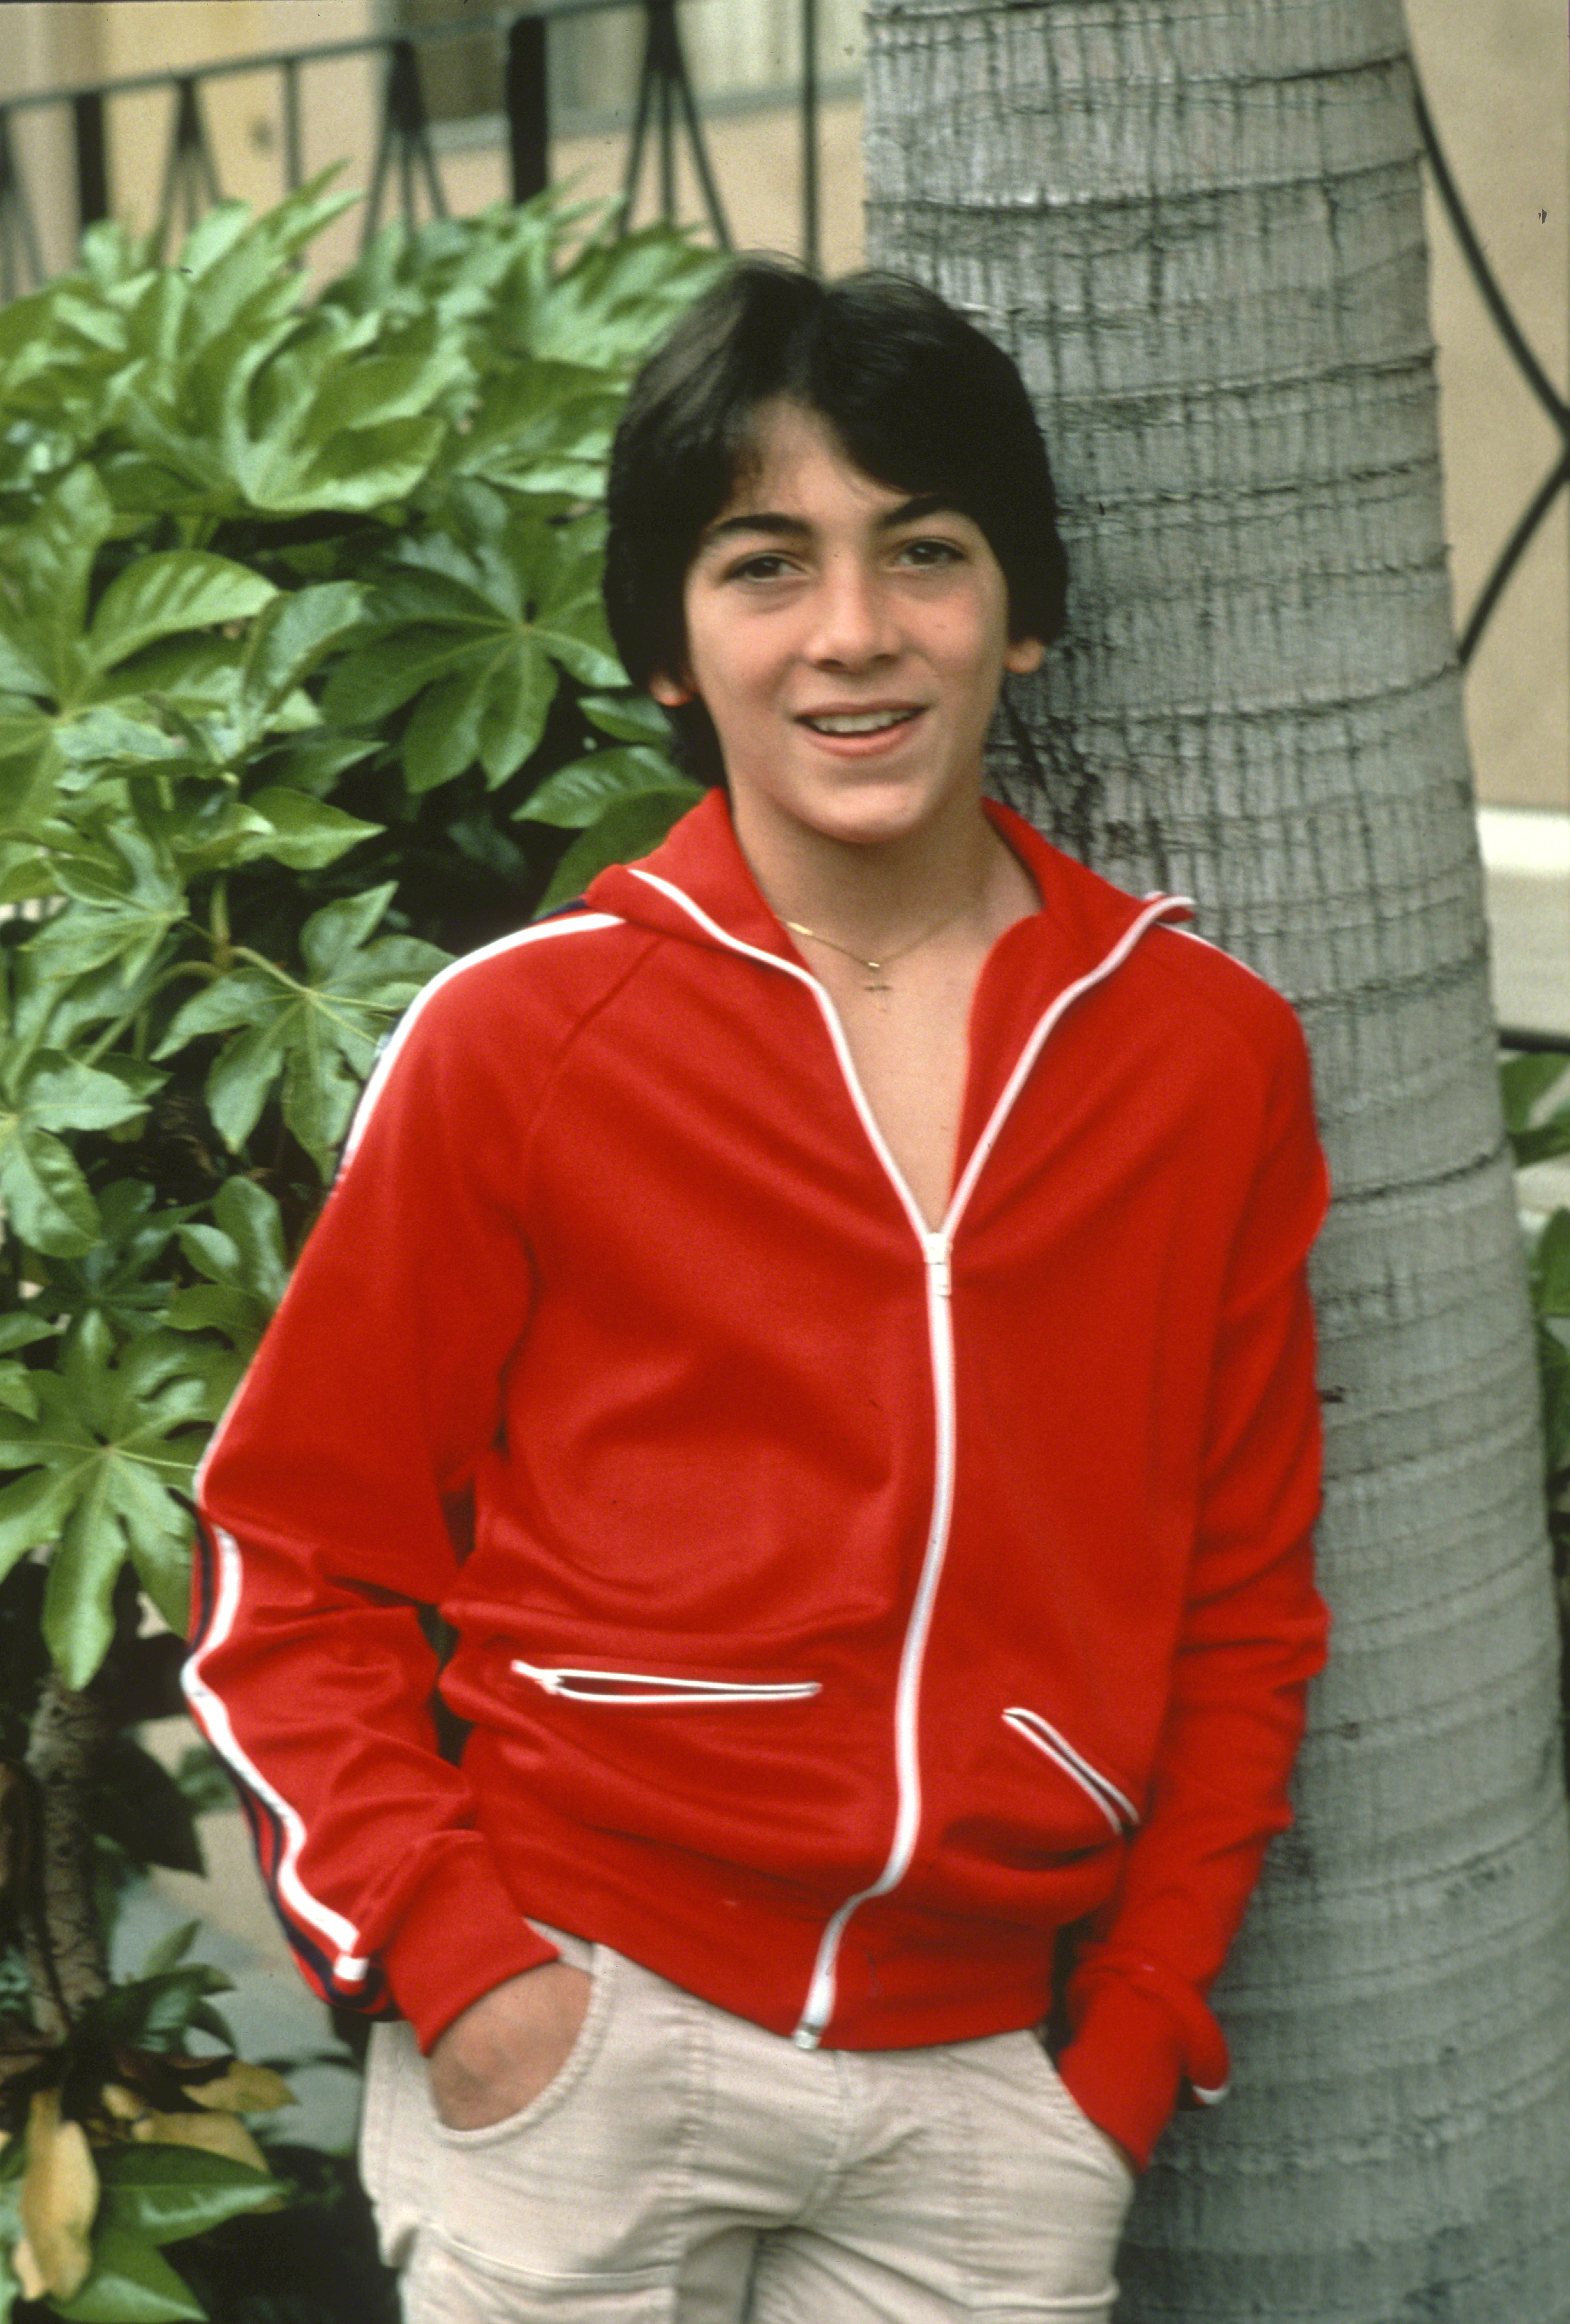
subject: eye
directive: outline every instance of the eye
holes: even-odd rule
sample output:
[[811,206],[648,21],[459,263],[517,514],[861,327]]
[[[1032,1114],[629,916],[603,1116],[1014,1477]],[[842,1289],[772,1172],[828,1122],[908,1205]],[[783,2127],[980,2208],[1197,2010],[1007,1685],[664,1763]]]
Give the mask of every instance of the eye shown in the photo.
[[737,559],[725,569],[724,579],[746,584],[767,584],[788,576],[797,569],[792,560],[782,551],[756,551]]
[[940,537],[920,536],[901,543],[896,552],[900,562],[924,569],[937,569],[965,562],[965,551],[956,541]]

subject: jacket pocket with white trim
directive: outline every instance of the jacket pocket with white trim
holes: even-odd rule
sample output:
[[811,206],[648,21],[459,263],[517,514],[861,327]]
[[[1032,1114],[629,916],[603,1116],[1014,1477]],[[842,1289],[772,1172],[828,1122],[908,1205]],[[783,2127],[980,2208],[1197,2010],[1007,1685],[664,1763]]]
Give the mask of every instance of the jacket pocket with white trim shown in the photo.
[[1003,1722],[1046,1757],[1081,1790],[1102,1813],[1114,1834],[1121,1837],[1137,1829],[1141,1817],[1133,1800],[1114,1782],[1084,1756],[1056,1726],[1034,1710],[1014,1705],[1001,1712]]
[[617,1707],[683,1707],[745,1705],[803,1700],[821,1692],[819,1681],[745,1682],[563,1665],[540,1665],[515,1657],[509,1665],[513,1674],[529,1680],[547,1693],[564,1699]]

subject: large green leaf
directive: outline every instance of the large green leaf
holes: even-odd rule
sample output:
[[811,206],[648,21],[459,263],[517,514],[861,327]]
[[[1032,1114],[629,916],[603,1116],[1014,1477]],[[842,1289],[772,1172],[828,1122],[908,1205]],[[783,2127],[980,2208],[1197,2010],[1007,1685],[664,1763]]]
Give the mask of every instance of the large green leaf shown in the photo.
[[41,973],[57,980],[71,979],[112,963],[117,964],[122,982],[128,985],[142,973],[160,951],[168,935],[187,918],[184,886],[169,859],[127,817],[113,832],[113,851],[98,856],[60,860],[57,875],[68,902],[45,923],[30,945]]
[[446,422],[431,410],[441,396],[468,374],[462,348],[439,337],[432,317],[401,335],[397,352],[374,351],[365,345],[365,333],[323,314],[309,333],[286,346],[256,373],[245,412],[234,412],[226,444],[234,476],[252,507],[279,513],[300,513],[325,506],[339,511],[370,509],[407,496],[423,475],[446,432]]
[[294,870],[318,870],[335,861],[384,826],[363,820],[328,802],[282,786],[267,786],[253,795],[247,805],[250,817],[262,819],[260,830],[254,822],[236,852],[238,861],[265,855]]
[[1570,1105],[1559,1108],[1531,1126],[1513,1134],[1510,1140],[1517,1167],[1522,1167],[1570,1152]]
[[328,651],[359,624],[365,595],[358,583],[344,580],[309,586],[276,598],[253,628],[242,670],[242,695],[258,721],[270,717]]
[[80,790],[101,774],[155,770],[165,772],[186,754],[183,738],[161,722],[149,706],[123,699],[111,704],[84,703],[74,715],[56,721],[55,731],[63,785],[72,790]]
[[502,369],[486,380],[461,433],[452,437],[442,466],[449,474],[474,476],[537,496],[597,497],[621,401],[619,389],[605,372],[579,364],[542,360]]
[[537,590],[532,613],[533,631],[551,655],[586,687],[623,686],[626,681],[606,625],[601,586],[604,534],[598,516],[568,525],[535,528],[513,526],[508,540],[514,558],[528,558],[528,576]]
[[1546,1472],[1550,1484],[1563,1493],[1570,1481],[1570,1348],[1548,1323],[1539,1320],[1537,1330],[1544,1434]]
[[461,625],[439,626],[411,622],[384,632],[369,643],[346,653],[331,672],[323,700],[326,716],[353,724],[371,724],[385,718],[429,685],[461,668],[471,652],[471,641],[461,633]]
[[167,1056],[204,1033],[232,1033],[208,1074],[206,1094],[213,1121],[231,1150],[241,1149],[275,1089],[288,1126],[327,1176],[383,1034],[448,955],[413,937],[371,937],[394,892],[390,884],[324,908],[307,921],[300,938],[305,974],[297,978],[275,964],[252,959],[192,998],[176,1015],[155,1054]]
[[585,829],[596,822],[613,805],[651,792],[680,792],[694,805],[702,795],[700,787],[683,779],[664,754],[641,744],[624,748],[602,750],[573,762],[545,780],[516,811],[519,819],[535,820],[560,828]]
[[[0,1572],[8,1572],[24,1555],[56,1538],[74,1501],[74,1486],[69,1475],[52,1469],[35,1469],[0,1489]],[[0,1422],[0,1434],[4,1436],[12,1408],[8,1406]]]
[[669,717],[647,694],[630,690],[609,694],[592,694],[582,696],[580,707],[594,724],[618,741],[642,744],[669,753],[673,735]]
[[[517,750],[517,756],[494,755],[487,772],[494,781],[506,779],[537,742],[556,688],[556,676],[543,652],[531,640],[501,624],[486,624],[494,642],[469,648],[458,670],[428,687],[404,732],[402,756],[410,789],[421,794],[460,775],[480,757],[482,733],[494,696],[502,706],[507,738]],[[520,718],[533,709],[533,723],[520,729]]]
[[13,1232],[26,1245],[42,1253],[67,1256],[86,1251],[98,1237],[98,1208],[60,1133],[115,1129],[137,1120],[144,1110],[144,1100],[111,1072],[88,1066],[55,1051],[40,1049],[0,1077],[0,1195]]
[[43,1277],[30,1303],[29,1314],[44,1318],[45,1327],[55,1330],[63,1320],[78,1323],[95,1312],[108,1324],[116,1340],[127,1338],[157,1320],[169,1298],[169,1250],[177,1231],[190,1213],[184,1208],[159,1208],[155,1187],[143,1180],[126,1178],[113,1182],[98,1192],[100,1238],[80,1256],[50,1258],[42,1266]]
[[210,339],[242,319],[254,319],[258,292],[291,306],[299,304],[304,286],[299,272],[288,265],[326,226],[359,198],[355,194],[328,191],[341,164],[319,172],[282,201],[256,217],[238,202],[215,205],[193,228],[179,252],[174,269],[180,278],[201,285],[187,327],[195,339]]
[[[127,991],[120,962],[113,958],[95,969],[60,965],[32,940],[12,954],[12,1001],[0,1047],[0,1088],[20,1089],[22,1077],[37,1050],[48,1049],[70,1057],[78,1056],[85,1031],[125,1018],[136,1002],[136,992]],[[98,1068],[120,1083],[123,1091],[140,1100],[151,1093],[140,1065],[127,1080],[126,1072],[136,1061],[123,1051],[103,1056]],[[125,1126],[82,1117],[57,1126],[69,1130]],[[93,1102],[108,1102],[110,1092],[98,1090]],[[61,857],[53,858],[57,876]]]
[[634,859],[654,849],[679,816],[688,811],[703,795],[697,785],[673,785],[668,789],[649,789],[618,800],[573,842],[560,860],[539,908],[543,912],[579,895],[596,874],[612,864]]
[[113,579],[99,601],[85,642],[86,658],[92,669],[102,671],[124,661],[143,648],[173,634],[248,619],[277,595],[275,586],[252,569],[224,557],[199,550],[169,550],[141,557]]
[[1570,1209],[1558,1208],[1550,1215],[1536,1244],[1531,1270],[1533,1302],[1539,1315],[1570,1319]]
[[562,669],[586,686],[613,686],[623,677],[605,628],[600,595],[598,528],[580,522],[554,526],[510,519],[499,498],[467,503],[485,521],[478,537],[463,540],[437,532],[409,542],[373,602],[374,633],[335,674],[326,696],[328,715],[380,717],[419,695],[402,740],[402,764],[411,791],[425,793],[479,763],[492,786],[505,780],[525,762],[540,742]]
[[176,2145],[152,2143],[99,2152],[103,2222],[125,2227],[161,2246],[206,2232],[227,2218],[276,2205],[280,2191],[277,2181],[230,2158]]
[[42,639],[29,635],[29,624],[0,599],[0,690],[25,696],[46,696],[51,692],[51,673],[45,666]]
[[98,1233],[98,1214],[84,1176],[64,1143],[0,1102],[0,1202],[5,1207],[11,1230],[23,1244],[43,1253],[67,1254],[88,1249]]
[[53,1661],[70,1686],[84,1686],[97,1668],[113,1634],[114,1584],[127,1560],[165,1620],[181,1633],[187,1618],[189,1516],[177,1495],[189,1494],[194,1464],[238,1377],[233,1356],[190,1338],[164,1332],[150,1332],[119,1351],[101,1317],[90,1315],[69,1334],[58,1370],[37,1374],[37,1418],[0,1411],[0,1467],[32,1471],[0,1494],[0,1563],[10,1565],[30,1547],[55,1539],[44,1599],[43,1630]]
[[[1546,1123],[1541,1120],[1541,1106],[1570,1073],[1570,1050],[1556,1052],[1532,1052],[1509,1057],[1500,1067],[1500,1083],[1505,1122],[1518,1167],[1570,1148],[1570,1105],[1564,1108]],[[1548,1133],[1549,1142],[1538,1148],[1545,1130]],[[1551,1142],[1562,1132],[1563,1143]]]
[[208,2312],[149,2238],[134,2229],[113,2220],[93,2234],[93,2268],[82,2290],[70,2301],[52,2302],[52,2313],[68,2324],[199,2324]]
[[91,467],[76,466],[49,493],[31,520],[12,533],[5,546],[5,563],[19,583],[20,605],[0,613],[0,629],[11,658],[11,677],[0,679],[11,691],[40,694],[69,706],[91,671],[83,645],[90,578],[97,553],[114,528],[114,512],[107,495]]
[[53,806],[63,763],[54,719],[36,702],[18,695],[0,695],[0,839],[36,839]]
[[534,357],[562,360],[625,373],[716,276],[726,263],[718,254],[681,243],[659,227],[651,227],[628,235],[589,241],[569,266],[550,281],[527,319],[528,345]]
[[192,2028],[205,2023],[210,1996],[233,1989],[233,1980],[224,1972],[204,1962],[180,1960],[130,1981],[114,1984],[87,2005],[83,2012],[84,2030],[99,2043],[135,2047],[162,2053],[189,2054],[188,2037]]
[[[124,509],[182,512],[198,518],[245,506],[252,485],[283,447],[268,442],[270,423],[279,420],[278,398],[263,415],[253,401],[256,382],[290,347],[336,336],[302,308],[304,279],[285,263],[343,203],[323,194],[320,178],[265,217],[249,223],[236,206],[220,206],[199,225],[180,263],[126,285],[126,355],[116,370],[110,412],[122,445],[100,464],[115,498]],[[357,347],[340,331],[337,353],[350,364]]]
[[359,624],[363,594],[356,583],[328,582],[289,592],[269,591],[243,645],[229,641],[229,651],[215,658],[206,639],[185,642],[184,667],[162,668],[149,650],[140,651],[125,667],[125,675],[147,690],[171,735],[163,749],[186,753],[185,771],[200,776],[209,784],[251,764],[265,739],[319,724],[320,713],[302,685],[319,662]]
[[[446,431],[446,420],[415,405],[432,405],[465,370],[461,350],[429,344],[380,362],[366,351],[366,334],[326,313],[304,320],[284,314],[259,331],[240,321],[204,349],[199,364],[184,370],[169,357],[168,341],[180,341],[180,327],[153,311],[143,334],[151,351],[122,374],[116,417],[133,449],[105,471],[119,503],[152,510],[291,516],[368,510],[407,497],[425,475]],[[356,375],[365,364],[374,364],[373,394],[361,393]]]
[[258,1341],[284,1291],[288,1272],[282,1226],[278,1206],[265,1190],[249,1179],[237,1175],[226,1180],[213,1203],[215,1224],[192,1223],[181,1227],[179,1239],[186,1258],[207,1281],[179,1292],[170,1305],[167,1320],[172,1328],[192,1330],[218,1328],[247,1355]]

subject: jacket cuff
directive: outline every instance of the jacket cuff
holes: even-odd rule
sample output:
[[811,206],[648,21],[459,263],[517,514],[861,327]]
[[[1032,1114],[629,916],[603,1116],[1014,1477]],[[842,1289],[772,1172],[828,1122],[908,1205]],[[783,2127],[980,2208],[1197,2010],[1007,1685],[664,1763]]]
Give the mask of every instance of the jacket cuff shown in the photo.
[[383,1949],[383,1964],[392,1999],[414,2030],[421,2052],[428,2052],[443,2032],[468,2006],[507,1979],[559,1957],[556,1948],[535,1932],[499,1878],[485,1840],[473,1834],[464,1847],[448,1849],[407,1901],[398,1923]]
[[1098,1984],[1086,2006],[1081,2024],[1057,2061],[1059,2075],[1083,2113],[1122,2146],[1140,2170],[1146,2168],[1155,2144],[1178,2104],[1186,2080],[1185,2043],[1181,2029],[1159,1999],[1134,1986],[1109,1979]]

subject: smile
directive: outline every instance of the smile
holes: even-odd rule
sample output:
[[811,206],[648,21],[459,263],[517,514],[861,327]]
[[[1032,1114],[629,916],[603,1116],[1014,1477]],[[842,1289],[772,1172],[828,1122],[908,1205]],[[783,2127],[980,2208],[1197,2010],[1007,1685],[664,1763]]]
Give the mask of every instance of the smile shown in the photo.
[[804,715],[800,722],[817,733],[833,735],[855,735],[881,733],[909,723],[920,714],[915,708],[840,714]]

